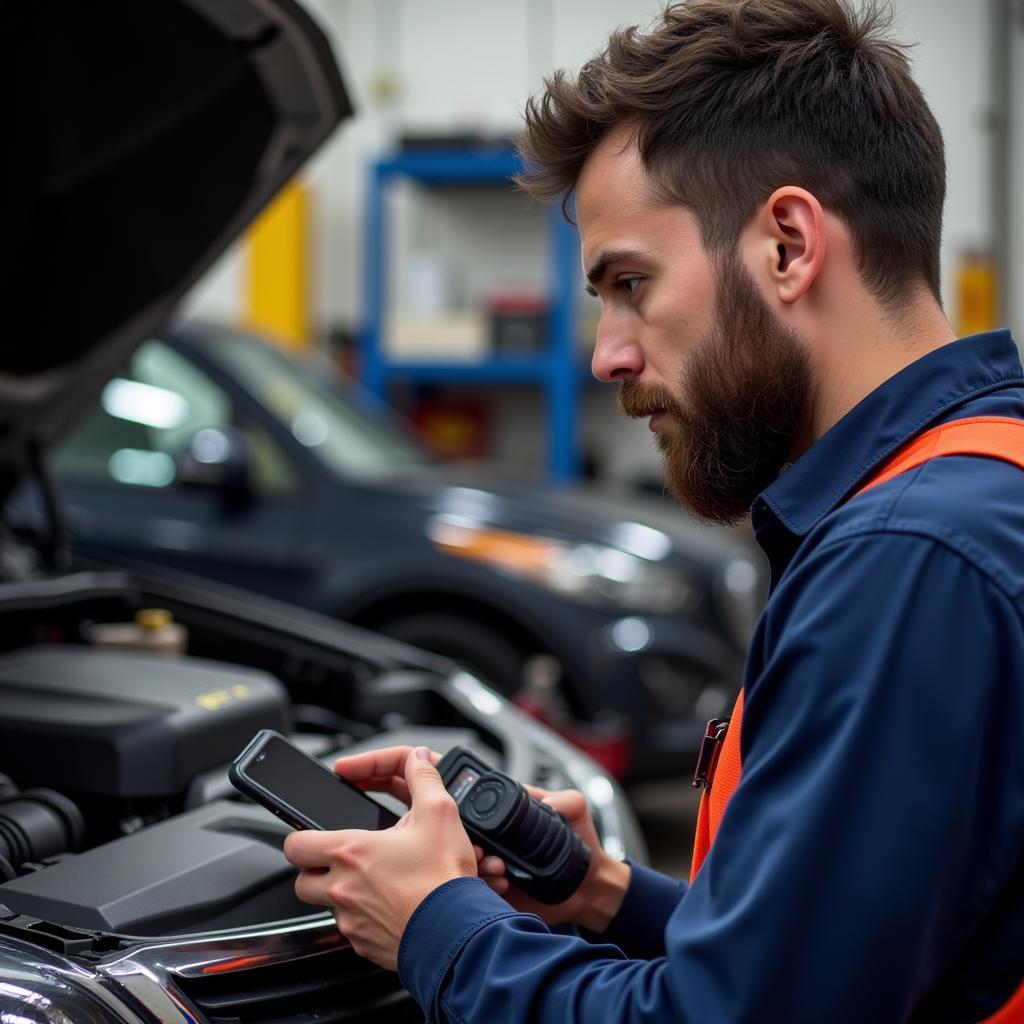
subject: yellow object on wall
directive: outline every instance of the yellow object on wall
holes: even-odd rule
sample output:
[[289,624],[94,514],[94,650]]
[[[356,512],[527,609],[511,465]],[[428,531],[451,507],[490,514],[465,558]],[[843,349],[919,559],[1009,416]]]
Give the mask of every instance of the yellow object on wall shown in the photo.
[[287,347],[300,348],[309,344],[311,339],[309,305],[309,191],[300,181],[288,184],[251,227],[246,235],[248,256],[246,324],[252,329],[275,338]]
[[962,337],[991,330],[999,326],[997,322],[997,283],[995,266],[992,259],[979,253],[969,252],[962,257],[957,271],[956,286],[957,295],[956,326],[957,336]]

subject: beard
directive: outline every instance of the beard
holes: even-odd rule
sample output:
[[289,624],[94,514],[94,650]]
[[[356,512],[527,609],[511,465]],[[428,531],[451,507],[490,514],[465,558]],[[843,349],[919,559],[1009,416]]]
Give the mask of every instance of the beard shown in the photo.
[[745,517],[755,497],[778,476],[795,451],[801,435],[810,392],[811,374],[808,357],[798,335],[779,322],[736,255],[721,260],[716,279],[712,326],[698,341],[683,367],[677,396],[667,387],[626,380],[618,397],[620,406],[629,417],[647,417],[663,409],[669,414],[656,439],[663,456],[665,481],[669,490],[699,518],[731,526]]

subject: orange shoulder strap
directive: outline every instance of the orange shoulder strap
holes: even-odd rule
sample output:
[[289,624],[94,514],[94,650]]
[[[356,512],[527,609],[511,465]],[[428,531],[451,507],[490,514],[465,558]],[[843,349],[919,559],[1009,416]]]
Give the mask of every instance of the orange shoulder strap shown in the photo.
[[[933,458],[951,455],[976,455],[1003,460],[1024,468],[1024,420],[998,417],[974,417],[943,424],[922,434],[898,452],[853,495],[853,498]],[[740,740],[744,695],[742,689],[738,695],[718,759],[700,802],[690,877],[691,884],[712,846],[727,805],[740,780],[742,769]],[[1024,1024],[1024,980],[1009,1002],[981,1024]]]
[[954,455],[976,455],[1000,459],[1024,468],[1024,420],[998,417],[974,417],[950,422],[927,431],[898,452],[863,486],[855,493],[854,497],[936,457]]
[[692,883],[713,842],[729,799],[739,782],[741,773],[740,728],[745,693],[741,689],[736,700],[717,762],[713,765],[708,777],[709,784],[701,796],[692,858],[690,879]]
[[1024,981],[1022,981],[1012,997],[1004,1006],[993,1015],[985,1019],[981,1024],[1024,1024]]

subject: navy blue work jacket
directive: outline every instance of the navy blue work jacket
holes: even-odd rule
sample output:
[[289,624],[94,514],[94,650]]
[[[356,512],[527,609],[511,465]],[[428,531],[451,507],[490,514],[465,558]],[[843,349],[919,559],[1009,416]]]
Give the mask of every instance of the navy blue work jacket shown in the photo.
[[742,739],[743,773],[702,870],[691,887],[637,865],[622,909],[599,941],[551,933],[536,917],[515,912],[478,878],[447,882],[423,901],[405,930],[399,953],[400,978],[433,1019],[461,1022],[608,1022],[665,1024],[963,1022],[982,1020],[1007,1001],[1024,974],[1024,475],[1009,463],[981,457],[945,456],[846,501],[891,454],[927,427],[950,420],[983,415],[1024,418],[1024,371],[1008,331],[959,340],[917,360],[865,398],[754,501],[755,533],[772,566],[772,592],[747,658]]

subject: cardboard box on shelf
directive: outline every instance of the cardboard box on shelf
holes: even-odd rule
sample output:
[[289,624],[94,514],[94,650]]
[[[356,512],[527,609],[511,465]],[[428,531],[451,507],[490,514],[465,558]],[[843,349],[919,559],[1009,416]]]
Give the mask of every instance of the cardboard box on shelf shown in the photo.
[[491,353],[488,319],[482,312],[462,311],[429,316],[398,312],[389,315],[385,341],[387,356],[392,359],[414,361],[449,360],[454,361],[485,360]]

